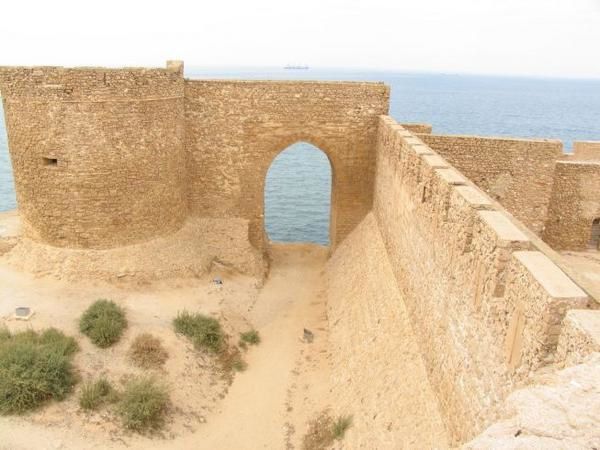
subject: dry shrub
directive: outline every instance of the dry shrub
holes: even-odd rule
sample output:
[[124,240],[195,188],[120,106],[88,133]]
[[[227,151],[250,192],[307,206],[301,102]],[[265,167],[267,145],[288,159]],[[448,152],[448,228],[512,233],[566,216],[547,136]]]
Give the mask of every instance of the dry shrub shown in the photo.
[[343,438],[345,433],[352,423],[352,416],[340,416],[334,420],[328,412],[324,411],[315,419],[309,422],[308,430],[303,439],[303,444],[302,448],[305,450],[324,450],[331,446],[335,440],[339,440]]
[[138,366],[146,369],[153,368],[157,368],[163,365],[168,358],[168,354],[162,345],[160,339],[148,333],[144,333],[137,336],[132,343],[129,350],[129,358]]
[[86,410],[94,410],[107,403],[111,403],[116,400],[116,393],[109,381],[105,378],[100,378],[97,380],[92,382],[88,382],[83,385],[79,401],[80,407]]

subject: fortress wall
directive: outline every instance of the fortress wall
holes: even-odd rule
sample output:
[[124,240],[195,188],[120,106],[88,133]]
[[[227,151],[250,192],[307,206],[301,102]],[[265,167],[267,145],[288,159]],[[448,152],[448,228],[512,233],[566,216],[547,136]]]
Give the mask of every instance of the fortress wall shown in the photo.
[[555,162],[562,156],[562,142],[554,140],[533,140],[463,136],[453,136],[424,134],[419,136],[424,142],[446,159],[489,195],[500,202],[506,209],[538,235],[542,233],[552,189]]
[[558,161],[556,165],[554,183],[545,230],[543,236],[545,241],[556,250],[584,250],[590,247],[593,221],[600,218],[600,161]]
[[435,395],[428,382],[426,369],[417,344],[410,318],[399,292],[392,268],[375,217],[370,212],[336,250],[327,264],[327,299],[331,363],[333,367],[331,383],[336,415],[353,415],[353,425],[346,434],[343,444],[349,448],[387,449],[414,448],[447,448],[447,436]]
[[435,391],[452,443],[464,442],[498,417],[502,402],[515,385],[524,382],[535,370],[553,361],[563,316],[569,308],[587,308],[589,299],[548,257],[538,251],[530,240],[495,203],[419,139],[387,117],[383,117],[380,124],[373,210],[403,299],[412,322],[431,385]]
[[432,132],[432,126],[431,124],[421,123],[402,123],[401,126],[407,130],[413,133],[418,134],[431,134]]
[[573,154],[572,159],[579,160],[593,160],[597,161],[600,160],[600,142],[596,141],[580,141],[573,143]]
[[36,68],[3,68],[0,72],[0,90],[3,100],[18,203],[26,237],[56,246],[76,248],[108,248],[144,241],[179,229],[187,213],[184,141],[184,124],[183,79],[180,71],[160,69],[125,69],[40,67]]
[[583,310],[569,310],[565,317],[557,349],[557,361],[564,366],[569,366],[583,363],[592,353],[600,353],[600,310],[593,311]]
[[197,216],[223,218],[234,217],[250,220],[250,240],[258,249],[264,249],[266,242],[264,227],[264,185],[267,172],[273,159],[290,145],[300,141],[306,141],[318,147],[327,154],[332,167],[332,191],[330,237],[333,246],[338,245],[362,219],[371,208],[375,157],[374,150],[379,115],[388,111],[389,88],[380,83],[257,81],[185,80],[186,149],[189,155],[190,212]]

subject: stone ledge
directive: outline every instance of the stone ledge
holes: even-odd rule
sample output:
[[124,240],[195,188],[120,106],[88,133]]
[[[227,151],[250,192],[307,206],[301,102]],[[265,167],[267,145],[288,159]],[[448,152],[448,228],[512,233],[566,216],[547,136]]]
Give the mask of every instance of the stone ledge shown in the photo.
[[500,240],[505,241],[510,241],[525,242],[530,240],[516,225],[514,225],[506,215],[499,211],[480,211],[479,215],[485,224],[486,223],[497,234]]
[[448,168],[450,167],[448,163],[448,162],[438,155],[434,154],[428,155],[430,154],[426,154],[421,156],[421,159],[427,164],[433,168]]
[[440,168],[435,170],[438,176],[447,183],[451,185],[464,185],[467,183],[467,179],[454,169],[450,168]]
[[586,293],[578,286],[555,264],[545,255],[538,251],[517,251],[514,255],[530,272],[532,275],[547,292],[551,297],[558,298],[587,298]]
[[468,203],[475,209],[492,209],[493,205],[490,199],[481,191],[471,186],[457,186],[455,189],[458,194]]

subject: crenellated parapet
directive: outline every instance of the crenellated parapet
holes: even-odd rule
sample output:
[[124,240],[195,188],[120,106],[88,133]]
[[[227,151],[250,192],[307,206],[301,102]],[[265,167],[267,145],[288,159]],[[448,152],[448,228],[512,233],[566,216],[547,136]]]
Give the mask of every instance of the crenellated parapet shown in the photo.
[[534,372],[558,359],[556,353],[564,317],[569,309],[597,308],[598,304],[555,263],[539,238],[529,231],[503,208],[415,135],[385,116],[380,119],[373,209],[401,295],[411,317],[431,384],[436,393],[450,434],[456,444],[473,436],[496,418],[503,401],[514,388],[529,378]]

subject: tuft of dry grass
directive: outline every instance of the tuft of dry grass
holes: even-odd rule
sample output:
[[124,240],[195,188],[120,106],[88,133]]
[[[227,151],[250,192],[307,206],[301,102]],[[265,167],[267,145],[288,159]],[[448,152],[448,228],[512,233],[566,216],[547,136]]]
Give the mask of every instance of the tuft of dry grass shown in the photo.
[[105,378],[100,378],[95,381],[85,383],[82,388],[79,403],[80,407],[85,410],[94,410],[104,404],[114,402],[116,399],[116,393],[109,381]]
[[190,313],[186,311],[181,311],[173,321],[173,325],[177,333],[179,333],[189,338],[197,349],[206,349],[217,354],[222,351],[226,343],[226,337],[218,320],[214,318],[198,313]]
[[128,354],[129,357],[134,364],[144,369],[157,368],[163,365],[168,358],[168,354],[162,345],[160,339],[148,333],[144,333],[138,335],[131,344]]
[[328,448],[333,444],[335,440],[341,440],[344,436],[347,430],[352,424],[352,416],[339,416],[334,420],[331,416],[328,411],[324,411],[316,418],[309,422],[308,430],[303,439],[302,450],[324,450]]
[[352,424],[352,416],[338,416],[335,420],[331,429],[332,435],[335,440],[340,440],[344,437],[346,432]]
[[247,363],[243,360],[242,355],[240,351],[237,347],[234,346],[223,349],[219,355],[219,360],[223,369],[224,375],[226,379],[230,382],[233,380],[232,374],[235,370],[235,372],[241,372],[247,370]]
[[239,345],[244,348],[247,345],[258,345],[261,341],[261,339],[258,331],[253,329],[246,332],[240,333],[240,341]]
[[169,402],[169,396],[167,388],[162,384],[157,382],[154,378],[148,377],[142,377],[131,380],[127,383],[117,406],[117,412],[126,428],[139,432],[155,431],[161,428],[164,424],[166,414]]

